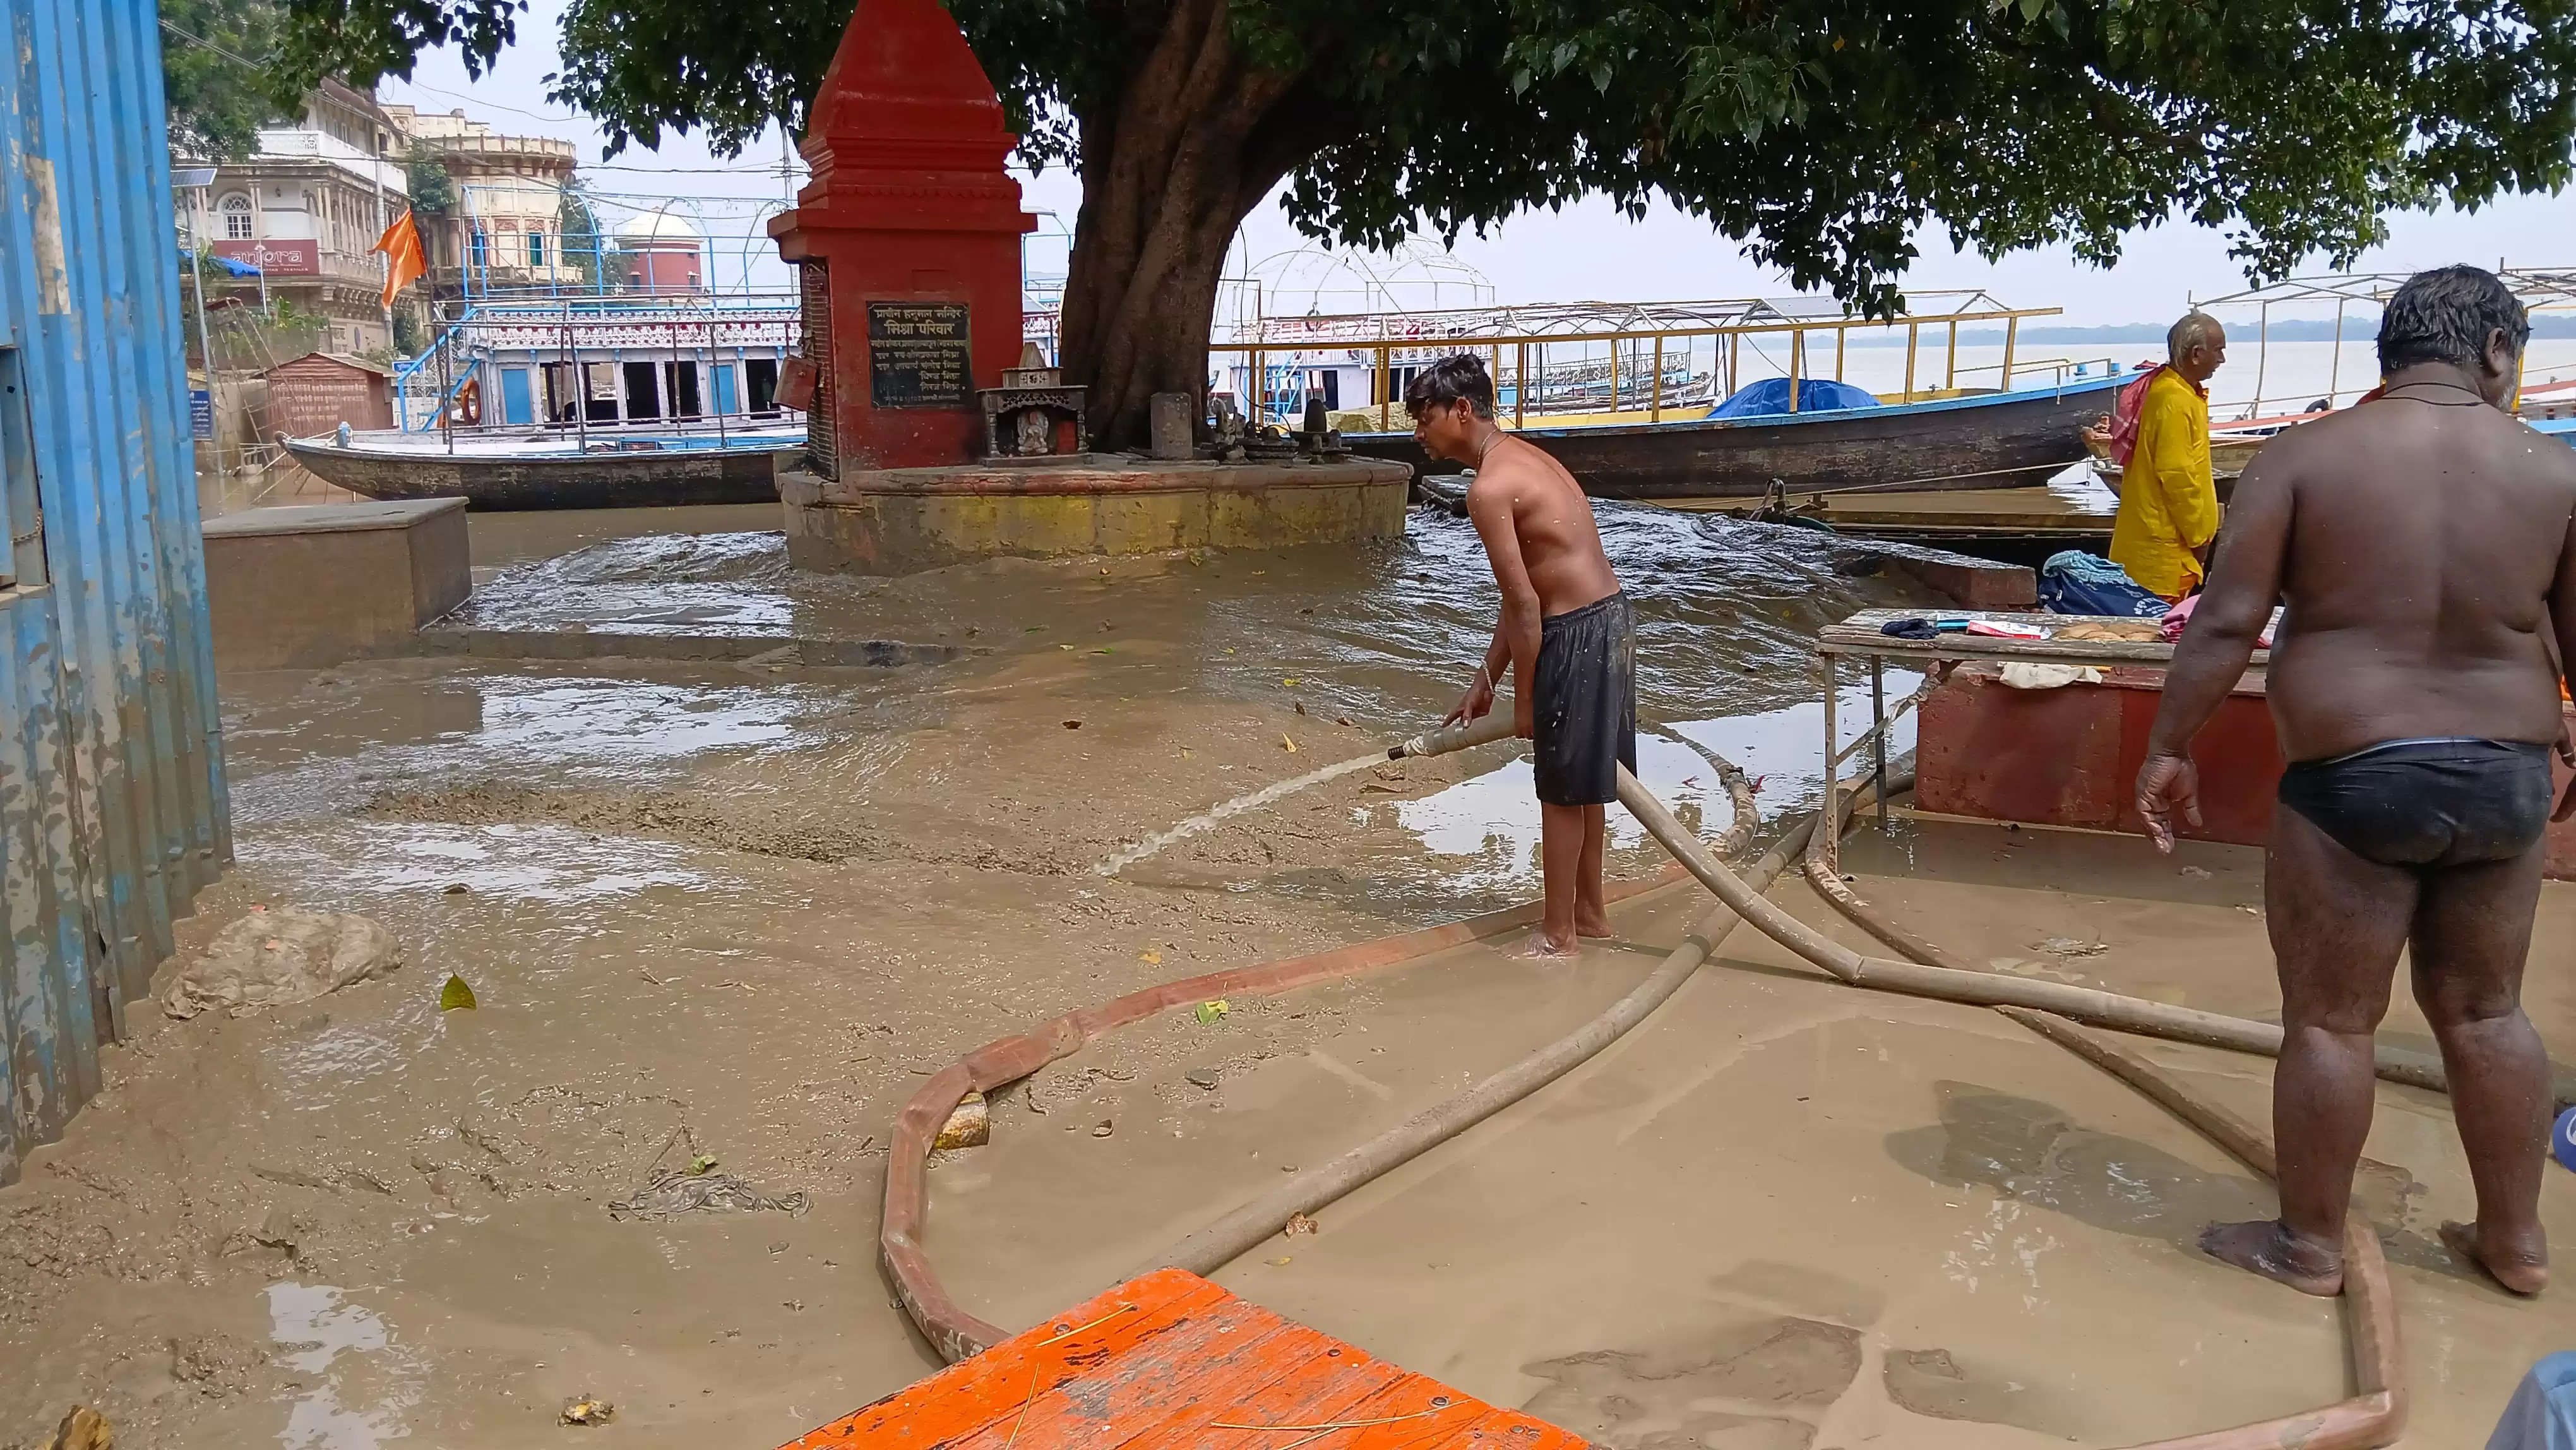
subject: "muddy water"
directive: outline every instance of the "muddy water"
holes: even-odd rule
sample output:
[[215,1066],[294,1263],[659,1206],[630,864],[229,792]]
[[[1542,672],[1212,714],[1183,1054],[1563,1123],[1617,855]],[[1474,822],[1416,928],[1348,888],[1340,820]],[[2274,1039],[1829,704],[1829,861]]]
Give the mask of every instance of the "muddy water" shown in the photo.
[[[931,1362],[889,1305],[869,1247],[886,1122],[926,1073],[999,1034],[1148,983],[1357,940],[1527,896],[1536,817],[1511,750],[1369,768],[1232,819],[1116,880],[1092,871],[1108,855],[1215,803],[1419,730],[1449,705],[1483,644],[1494,596],[1465,523],[1422,515],[1399,547],[1073,563],[1004,563],[886,583],[796,577],[757,511],[635,511],[632,516],[477,517],[478,623],[944,641],[971,651],[955,664],[887,671],[399,660],[223,681],[241,866],[182,928],[194,944],[256,903],[302,902],[374,915],[405,944],[403,969],[305,1007],[174,1024],[139,1003],[100,1098],[0,1203],[0,1440],[39,1438],[70,1402],[100,1404],[137,1444],[518,1446],[554,1433],[565,1396],[617,1401],[619,1444],[772,1444],[921,1375]],[[1641,608],[1646,775],[1714,835],[1727,810],[1702,746],[1741,760],[1775,814],[1800,798],[1821,747],[1803,639],[1824,618],[1906,598],[1851,549],[1805,534],[1607,507],[1603,533]],[[1378,1103],[1364,1082],[1449,1080],[1595,1009],[1653,960],[1613,942],[1575,968],[1494,970],[1463,1000],[1426,984],[1356,982],[1298,1003],[1250,1003],[1205,1030],[1185,1017],[1062,1064],[1006,1109],[1076,1154],[1161,1140],[1231,1156],[1257,1144],[1165,1132],[1163,1104],[1124,1097],[1294,1062]],[[806,1192],[811,1210],[619,1222],[606,1211],[659,1167],[705,1157],[768,1193]],[[995,1175],[995,1210],[1032,1253],[1077,1257],[1023,1182],[1002,1193],[1000,1156],[955,1167]],[[1334,1146],[1358,1119],[1321,1097],[1301,1129]],[[480,1007],[441,1014],[437,989],[451,972],[473,984]],[[1228,1182],[1205,1157],[1178,1161],[1171,1181]],[[1935,1105],[1913,1101],[1895,1127],[1937,1125]],[[1614,870],[1661,865],[1630,843]]]
[[[546,516],[478,518],[477,568],[489,570],[464,621],[479,626],[940,642],[999,657],[1056,650],[1123,706],[1209,696],[1283,704],[1312,722],[1286,739],[1331,761],[1381,738],[1399,738],[1435,721],[1453,702],[1489,639],[1498,599],[1470,524],[1419,510],[1400,544],[1067,563],[1009,560],[893,581],[812,576],[788,568],[782,535],[745,528],[748,510],[657,510],[654,522],[709,531],[582,543],[584,531]],[[1817,627],[1856,608],[1920,598],[1877,574],[1868,549],[1809,532],[1604,502],[1597,505],[1604,545],[1639,607],[1640,775],[1688,820],[1725,822],[1731,810],[1708,752],[1724,754],[1754,776],[1759,806],[1773,815],[1812,803],[1821,769],[1821,714],[1810,643]],[[1506,764],[1429,799],[1371,802],[1351,823],[1399,837],[1437,858],[1438,872],[1409,883],[1443,900],[1463,890],[1483,904],[1534,879],[1538,826],[1525,765]],[[1847,720],[1864,717],[1869,687],[1848,676],[1839,697]],[[1621,815],[1616,844],[1639,851],[1643,833]],[[1885,686],[1893,699],[1919,680],[1894,670]],[[1392,860],[1371,863],[1379,878],[1408,869]]]

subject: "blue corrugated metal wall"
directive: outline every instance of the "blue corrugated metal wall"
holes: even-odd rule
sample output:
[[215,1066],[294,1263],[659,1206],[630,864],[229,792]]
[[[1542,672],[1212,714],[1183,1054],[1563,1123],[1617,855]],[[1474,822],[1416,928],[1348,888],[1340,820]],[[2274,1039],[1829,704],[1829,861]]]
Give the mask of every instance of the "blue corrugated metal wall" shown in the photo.
[[98,1051],[172,946],[172,922],[231,858],[190,439],[157,16],[153,0],[0,0],[9,52],[1,61],[0,272],[0,513],[11,547],[0,559],[0,1102],[0,1184],[99,1087]]

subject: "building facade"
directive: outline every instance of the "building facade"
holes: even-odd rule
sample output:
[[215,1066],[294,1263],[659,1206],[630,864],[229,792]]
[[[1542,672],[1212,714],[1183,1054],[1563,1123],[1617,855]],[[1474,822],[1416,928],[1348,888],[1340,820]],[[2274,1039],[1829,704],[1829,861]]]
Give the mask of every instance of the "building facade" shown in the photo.
[[586,267],[598,241],[590,236],[563,237],[560,228],[564,197],[577,169],[574,143],[551,138],[507,136],[457,110],[440,115],[397,104],[386,109],[408,152],[415,149],[439,160],[454,183],[457,195],[455,208],[443,216],[419,218],[425,251],[440,298],[484,295],[496,288],[577,287],[592,275]]
[[286,304],[322,328],[324,350],[354,354],[391,349],[390,320],[381,302],[384,259],[370,250],[386,225],[408,205],[399,131],[373,97],[332,81],[310,95],[304,115],[293,124],[262,129],[255,153],[243,162],[217,165],[214,183],[194,197],[193,228],[197,242],[222,257],[260,268],[260,276],[214,280],[213,293]]

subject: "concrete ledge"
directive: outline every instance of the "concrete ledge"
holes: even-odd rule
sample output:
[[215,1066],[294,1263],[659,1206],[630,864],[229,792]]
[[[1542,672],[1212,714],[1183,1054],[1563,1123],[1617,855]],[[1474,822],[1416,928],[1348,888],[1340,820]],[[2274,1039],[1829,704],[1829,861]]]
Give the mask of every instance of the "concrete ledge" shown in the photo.
[[898,575],[994,556],[1042,557],[1131,554],[1200,547],[1271,547],[1397,537],[1404,531],[1408,468],[1378,460],[1232,464],[1091,457],[1090,465],[963,465],[952,468],[846,472],[838,481],[792,471],[779,476],[790,562],[800,569]]
[[1961,608],[1991,611],[2024,611],[2037,607],[2036,572],[2027,566],[2002,563],[1913,544],[1850,538],[1849,542],[1879,559],[1882,571],[1909,577]]
[[415,630],[461,606],[472,590],[465,499],[442,499],[254,509],[205,521],[203,529],[214,655],[220,670],[324,667],[356,656],[409,649]]
[[570,660],[615,658],[672,661],[751,662],[797,667],[888,667],[953,661],[966,653],[954,647],[879,640],[781,639],[777,637],[655,634],[581,630],[506,630],[434,628],[419,631],[415,642],[422,652],[516,659]]

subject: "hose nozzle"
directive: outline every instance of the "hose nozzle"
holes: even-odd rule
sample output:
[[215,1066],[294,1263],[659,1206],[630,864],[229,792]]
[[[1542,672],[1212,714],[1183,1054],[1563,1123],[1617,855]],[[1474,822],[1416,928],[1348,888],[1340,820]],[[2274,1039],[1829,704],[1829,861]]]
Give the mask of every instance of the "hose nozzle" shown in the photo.
[[1391,760],[1440,755],[1513,737],[1514,731],[1513,716],[1498,708],[1479,719],[1427,732],[1388,749],[1387,758]]

